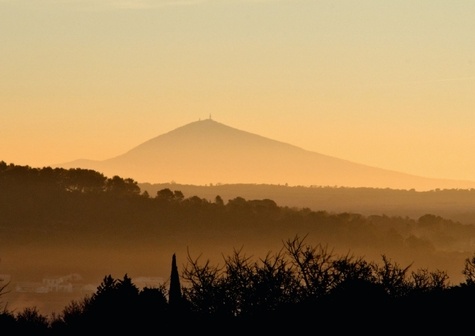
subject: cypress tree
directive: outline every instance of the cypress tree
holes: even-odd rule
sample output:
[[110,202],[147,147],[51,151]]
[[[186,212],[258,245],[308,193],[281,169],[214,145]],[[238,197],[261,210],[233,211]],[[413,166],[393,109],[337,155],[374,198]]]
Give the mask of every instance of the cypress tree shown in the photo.
[[176,263],[176,256],[177,255],[173,254],[172,259],[171,276],[170,280],[169,297],[169,304],[171,308],[175,308],[180,306],[182,299],[181,287],[179,277],[178,269]]

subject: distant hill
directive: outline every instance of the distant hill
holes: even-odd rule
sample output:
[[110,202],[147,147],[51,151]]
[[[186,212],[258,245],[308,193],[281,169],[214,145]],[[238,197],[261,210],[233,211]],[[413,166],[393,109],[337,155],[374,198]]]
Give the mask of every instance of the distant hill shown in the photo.
[[475,188],[475,182],[441,179],[427,178],[369,166],[305,150],[301,148],[230,127],[211,119],[207,119],[190,123],[149,140],[116,157],[101,161],[80,160],[54,165],[55,167],[92,169],[109,176],[117,175],[130,178],[143,183],[157,183],[172,182],[197,185],[249,183],[300,186],[332,186],[427,190],[442,189],[464,189]]
[[151,184],[147,183],[138,183],[142,192],[146,191],[149,195],[154,196],[161,190],[166,188],[181,191],[186,197],[197,196],[212,201],[219,195],[226,202],[237,197],[242,197],[246,199],[271,199],[281,206],[300,208],[308,208],[314,211],[322,210],[337,213],[347,212],[367,215],[382,214],[390,216],[410,217],[416,219],[426,214],[433,214],[462,223],[475,225],[475,189],[440,189],[427,191],[401,190],[381,188],[313,187],[257,184],[222,184],[201,186],[172,183]]

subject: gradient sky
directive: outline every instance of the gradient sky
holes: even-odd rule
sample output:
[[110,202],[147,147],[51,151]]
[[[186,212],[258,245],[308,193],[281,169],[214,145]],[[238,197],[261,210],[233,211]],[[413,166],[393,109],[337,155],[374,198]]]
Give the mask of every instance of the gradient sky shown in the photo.
[[210,117],[226,125],[298,146],[308,150],[378,167],[429,177],[475,180],[475,1],[404,0],[392,1],[370,0],[219,0],[213,1],[131,0],[0,0],[0,160],[10,163],[40,167],[82,158],[101,160],[121,154],[149,139],[191,122]]

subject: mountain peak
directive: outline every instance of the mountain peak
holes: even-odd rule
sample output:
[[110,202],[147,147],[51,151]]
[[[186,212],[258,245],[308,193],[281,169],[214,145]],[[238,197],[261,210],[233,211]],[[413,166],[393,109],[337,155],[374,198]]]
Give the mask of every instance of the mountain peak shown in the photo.
[[123,154],[107,160],[96,162],[86,160],[60,165],[66,168],[82,168],[93,169],[110,176],[116,175],[132,178],[139,182],[160,183],[174,181],[181,184],[204,185],[211,184],[235,184],[240,183],[311,186],[371,187],[376,188],[409,189],[425,190],[453,188],[466,189],[475,187],[475,182],[431,179],[373,167],[305,150],[298,147],[234,128],[216,121],[210,118],[189,123],[142,143]]
[[235,129],[222,123],[216,121],[212,119],[208,118],[209,119],[200,119],[197,121],[191,122],[168,132],[166,134],[178,132],[182,131],[185,132],[199,131],[216,130],[220,128],[224,128],[228,130],[233,129]]
[[240,152],[245,151],[249,153],[258,150],[268,150],[272,147],[280,146],[280,150],[291,147],[296,149],[297,147],[241,130],[229,126],[211,119],[205,119],[189,123],[151,139],[132,149],[125,154],[132,155],[142,155],[146,153],[151,154],[156,153],[157,147],[167,144],[170,148],[169,149],[177,150],[178,148],[188,155],[195,155],[197,151],[205,152],[216,151],[222,151],[222,153],[214,153],[217,155],[227,155],[233,153],[230,151],[236,151]]

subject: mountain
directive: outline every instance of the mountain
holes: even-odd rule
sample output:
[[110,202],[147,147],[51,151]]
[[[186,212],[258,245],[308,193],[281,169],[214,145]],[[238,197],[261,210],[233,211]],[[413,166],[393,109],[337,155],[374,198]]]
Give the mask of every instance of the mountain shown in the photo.
[[475,188],[475,182],[441,179],[427,178],[369,166],[334,157],[313,152],[285,143],[267,138],[228,126],[211,119],[207,119],[190,123],[144,142],[123,154],[103,161],[79,160],[55,165],[56,167],[93,169],[107,176],[119,175],[124,178],[131,178],[139,182],[156,183],[171,182],[196,185],[221,184],[238,184],[243,183],[306,186],[332,186],[427,190],[438,189],[464,189]]

